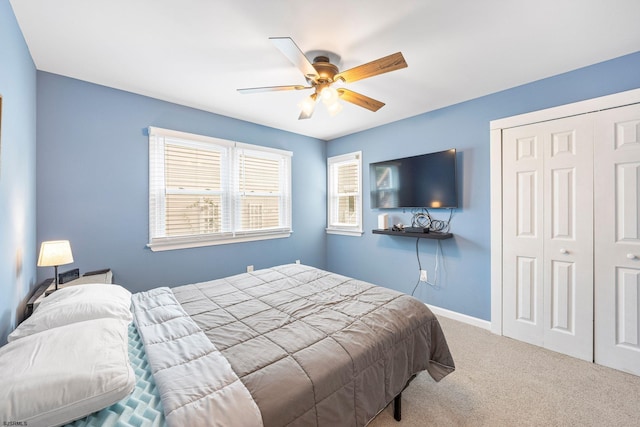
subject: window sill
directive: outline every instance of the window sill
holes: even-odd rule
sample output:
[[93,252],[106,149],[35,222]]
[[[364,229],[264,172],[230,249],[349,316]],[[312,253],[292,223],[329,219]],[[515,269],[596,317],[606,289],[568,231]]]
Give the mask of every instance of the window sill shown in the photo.
[[361,230],[350,230],[344,229],[330,228],[326,228],[326,232],[327,234],[331,234],[342,235],[359,237],[363,235],[363,231]]
[[171,250],[193,248],[245,242],[284,238],[290,237],[292,231],[277,232],[262,234],[255,234],[239,235],[233,236],[231,235],[213,238],[184,238],[162,239],[156,239],[156,241],[146,244],[151,251],[156,252]]

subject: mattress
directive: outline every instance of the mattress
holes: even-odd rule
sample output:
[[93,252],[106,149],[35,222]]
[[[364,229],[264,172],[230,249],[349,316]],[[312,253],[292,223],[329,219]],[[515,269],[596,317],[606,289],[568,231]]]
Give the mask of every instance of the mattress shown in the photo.
[[128,350],[130,361],[136,377],[136,383],[134,391],[127,397],[116,403],[102,410],[75,421],[67,426],[80,427],[109,427],[113,426],[124,427],[166,427],[162,403],[153,377],[150,369],[144,347],[139,334],[133,322],[129,327],[129,341]]
[[[425,305],[413,297],[368,283],[307,266],[291,264],[201,283],[170,288],[159,288],[132,296],[134,319],[143,341],[164,405],[167,424],[171,426],[191,425],[340,426],[364,426],[403,390],[410,378],[425,369],[437,382],[455,369],[444,335],[436,318]],[[250,413],[253,421],[246,423]]]

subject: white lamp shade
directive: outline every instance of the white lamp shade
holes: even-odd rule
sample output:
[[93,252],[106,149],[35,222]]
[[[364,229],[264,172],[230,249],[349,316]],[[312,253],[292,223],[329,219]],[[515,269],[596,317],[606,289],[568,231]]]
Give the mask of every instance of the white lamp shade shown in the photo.
[[37,266],[41,267],[65,265],[73,262],[73,258],[69,241],[67,240],[60,240],[58,241],[48,241],[42,242],[38,259]]

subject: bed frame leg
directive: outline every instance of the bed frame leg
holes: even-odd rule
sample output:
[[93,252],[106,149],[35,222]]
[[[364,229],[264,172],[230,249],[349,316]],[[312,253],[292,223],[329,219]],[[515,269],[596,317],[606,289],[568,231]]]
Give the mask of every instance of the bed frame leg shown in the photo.
[[399,422],[400,420],[401,422],[401,397],[402,393],[400,393],[394,398],[393,409],[393,415],[395,420]]

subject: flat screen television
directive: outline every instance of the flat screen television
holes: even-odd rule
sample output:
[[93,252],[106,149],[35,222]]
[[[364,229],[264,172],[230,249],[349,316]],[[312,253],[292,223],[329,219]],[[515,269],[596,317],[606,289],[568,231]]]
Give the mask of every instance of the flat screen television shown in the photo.
[[457,208],[456,161],[456,149],[449,150],[373,163],[370,164],[370,186],[371,208],[375,209],[394,208]]

